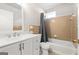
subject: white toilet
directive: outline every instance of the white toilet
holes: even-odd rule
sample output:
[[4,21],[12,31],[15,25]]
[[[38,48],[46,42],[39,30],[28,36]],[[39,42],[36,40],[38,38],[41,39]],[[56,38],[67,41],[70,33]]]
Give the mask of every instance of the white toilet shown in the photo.
[[41,45],[41,49],[42,53],[40,54],[44,55],[48,55],[48,51],[50,47],[50,46],[49,42],[44,43],[46,42],[42,42]]

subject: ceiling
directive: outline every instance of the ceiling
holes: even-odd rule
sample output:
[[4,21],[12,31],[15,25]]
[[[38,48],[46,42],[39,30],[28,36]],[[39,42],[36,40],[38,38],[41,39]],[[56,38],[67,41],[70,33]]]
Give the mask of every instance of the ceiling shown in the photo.
[[30,5],[34,6],[38,6],[36,7],[43,9],[45,11],[49,9],[53,8],[61,4],[62,3],[33,3]]
[[29,5],[34,6],[35,6],[35,7],[43,9],[46,13],[47,12],[51,9],[53,9],[57,7],[63,6],[67,7],[66,6],[68,7],[69,5],[73,5],[73,3],[32,3]]
[[18,9],[21,9],[21,6],[15,3],[5,3],[8,5]]

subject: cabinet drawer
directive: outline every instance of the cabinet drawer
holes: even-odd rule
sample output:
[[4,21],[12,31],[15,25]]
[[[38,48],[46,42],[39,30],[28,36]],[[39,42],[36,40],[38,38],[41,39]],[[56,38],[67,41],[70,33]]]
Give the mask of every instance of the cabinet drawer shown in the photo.
[[27,39],[29,40],[26,40],[22,42],[24,49],[23,47],[22,54],[25,55],[32,55],[32,39]]
[[0,48],[0,56],[2,54],[3,55],[7,55],[5,54],[12,55],[20,55],[19,47],[19,43],[16,43],[14,44]]

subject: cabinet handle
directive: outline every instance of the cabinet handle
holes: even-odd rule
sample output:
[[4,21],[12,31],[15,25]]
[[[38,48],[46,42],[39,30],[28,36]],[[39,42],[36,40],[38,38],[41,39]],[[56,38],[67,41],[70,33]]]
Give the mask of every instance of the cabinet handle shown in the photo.
[[35,41],[38,42],[38,40]]
[[24,42],[23,44],[23,47],[22,47],[24,51]]
[[21,52],[21,44],[19,44],[19,49]]

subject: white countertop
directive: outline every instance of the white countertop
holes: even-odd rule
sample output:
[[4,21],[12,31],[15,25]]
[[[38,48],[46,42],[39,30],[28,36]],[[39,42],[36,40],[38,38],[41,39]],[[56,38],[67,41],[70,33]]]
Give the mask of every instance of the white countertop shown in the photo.
[[40,36],[39,37],[42,35],[38,34],[23,34],[25,35],[21,35],[17,37],[7,38],[9,37],[0,38],[0,48],[11,44],[19,42],[25,40],[32,38],[36,36]]

